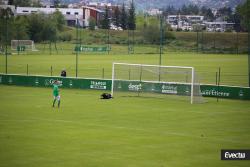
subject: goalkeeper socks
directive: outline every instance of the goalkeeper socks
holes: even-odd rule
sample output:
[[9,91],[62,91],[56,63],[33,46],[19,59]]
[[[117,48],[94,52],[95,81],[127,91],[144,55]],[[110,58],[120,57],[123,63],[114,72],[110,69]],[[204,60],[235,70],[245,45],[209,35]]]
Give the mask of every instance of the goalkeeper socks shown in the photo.
[[54,107],[56,100],[55,98],[53,102],[53,107]]

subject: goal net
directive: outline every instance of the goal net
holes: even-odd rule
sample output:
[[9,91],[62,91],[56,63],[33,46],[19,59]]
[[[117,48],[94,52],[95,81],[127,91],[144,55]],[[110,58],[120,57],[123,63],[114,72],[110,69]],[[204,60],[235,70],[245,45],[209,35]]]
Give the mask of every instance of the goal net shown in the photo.
[[164,97],[175,97],[179,99],[186,99],[190,100],[191,104],[204,102],[201,92],[200,88],[200,84],[197,76],[193,67],[171,66],[148,65],[142,64],[113,63],[112,74],[112,82],[111,93],[113,97],[124,96],[139,96]]
[[34,41],[32,40],[11,40],[11,48],[12,50],[23,51],[27,50],[32,51],[37,51],[37,49],[35,47]]

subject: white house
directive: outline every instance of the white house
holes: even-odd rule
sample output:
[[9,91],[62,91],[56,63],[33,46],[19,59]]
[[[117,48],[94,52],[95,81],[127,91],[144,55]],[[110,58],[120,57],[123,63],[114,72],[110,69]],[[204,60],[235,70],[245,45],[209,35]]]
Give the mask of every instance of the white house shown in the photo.
[[192,26],[193,24],[202,23],[204,20],[204,16],[196,15],[169,15],[167,18],[167,23],[170,24],[173,29],[177,29],[178,28],[183,30],[187,30],[189,31],[193,29]]
[[152,16],[162,15],[160,14],[164,13],[158,9],[151,9],[147,11],[148,14]]
[[190,23],[196,23],[200,22],[199,23],[203,22],[204,18],[204,16],[196,15],[169,15],[167,18],[168,23],[177,23],[179,21],[184,21]]
[[233,29],[234,27],[234,23],[230,23],[223,21],[218,21],[216,22],[204,22],[205,26],[207,27],[207,31],[216,31],[223,32],[227,29]]
[[76,24],[77,18],[80,25],[80,26],[84,26],[84,18],[83,9],[65,8],[43,8],[25,7],[17,7],[16,10],[16,15],[29,15],[29,14],[41,12],[47,14],[51,14],[55,12],[57,10],[61,12],[64,16],[66,20],[68,25],[73,26]]

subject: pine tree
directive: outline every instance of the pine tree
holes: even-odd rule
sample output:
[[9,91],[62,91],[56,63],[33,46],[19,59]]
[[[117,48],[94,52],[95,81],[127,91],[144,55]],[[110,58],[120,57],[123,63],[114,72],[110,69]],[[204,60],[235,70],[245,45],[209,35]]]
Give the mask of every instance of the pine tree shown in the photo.
[[109,10],[107,6],[106,5],[105,10],[104,17],[102,21],[102,28],[105,29],[109,29],[110,27],[109,14]]
[[59,7],[60,3],[60,0],[55,0],[53,1],[54,5],[55,8]]
[[128,29],[127,28],[127,14],[124,2],[122,6],[121,17],[121,28],[124,30]]
[[135,16],[136,18],[135,13],[135,8],[133,0],[130,5],[129,13],[128,20],[128,29],[131,30],[135,30],[136,28],[136,22],[135,24],[136,19]]
[[250,20],[249,22],[250,18],[250,0],[245,0],[247,1],[243,4],[242,5],[238,5],[236,9],[236,13],[238,13],[240,17],[240,21],[242,26],[244,29],[244,30],[248,31],[247,30],[249,31],[250,27]]
[[119,27],[121,23],[120,19],[121,21],[120,17],[121,13],[119,8],[120,7],[116,6],[114,12],[114,17],[113,21],[115,26],[118,27]]

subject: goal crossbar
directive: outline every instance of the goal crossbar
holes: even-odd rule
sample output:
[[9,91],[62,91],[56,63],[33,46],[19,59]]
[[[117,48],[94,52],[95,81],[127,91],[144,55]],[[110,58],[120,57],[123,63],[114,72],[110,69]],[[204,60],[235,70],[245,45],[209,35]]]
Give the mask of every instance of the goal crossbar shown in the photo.
[[138,66],[153,67],[159,67],[174,68],[179,68],[188,69],[192,69],[195,67],[181,66],[167,66],[157,65],[143,64],[136,64],[122,63],[113,62],[113,66],[116,65],[125,65],[134,66]]

